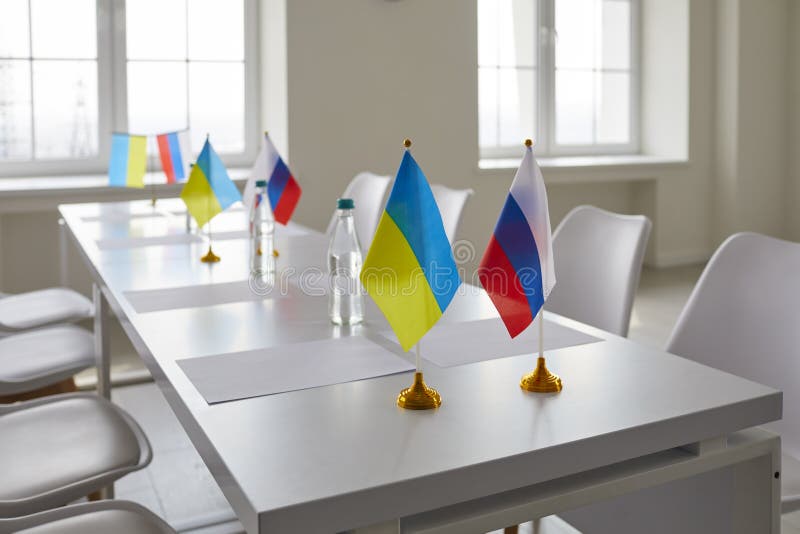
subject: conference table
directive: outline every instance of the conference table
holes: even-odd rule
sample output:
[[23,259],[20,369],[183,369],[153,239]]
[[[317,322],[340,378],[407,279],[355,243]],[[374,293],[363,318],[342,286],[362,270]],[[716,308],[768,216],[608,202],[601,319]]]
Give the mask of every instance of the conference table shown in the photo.
[[379,311],[367,296],[365,323],[350,327],[335,326],[327,319],[326,236],[296,223],[276,228],[276,279],[267,281],[250,273],[246,217],[242,208],[232,208],[212,220],[211,245],[222,261],[213,265],[198,261],[209,247],[209,235],[192,227],[179,199],[161,199],[154,208],[149,201],[60,205],[64,231],[76,246],[94,282],[95,328],[99,394],[110,396],[109,312],[115,315],[248,533],[329,532],[478,533],[558,514],[583,532],[780,532],[780,438],[758,427],[782,417],[781,392],[544,311],[547,366],[563,378],[564,390],[556,394],[527,393],[518,387],[520,377],[535,367],[536,327],[512,343],[486,293],[465,282],[441,320],[421,342],[424,378],[443,395],[439,410],[405,411],[395,404],[398,392],[412,381],[414,355],[402,352]]

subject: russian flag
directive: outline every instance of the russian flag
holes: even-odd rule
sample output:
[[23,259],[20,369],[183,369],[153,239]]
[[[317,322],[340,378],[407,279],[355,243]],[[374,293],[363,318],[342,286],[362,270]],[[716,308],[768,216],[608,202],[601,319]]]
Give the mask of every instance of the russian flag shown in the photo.
[[250,176],[245,186],[243,201],[249,208],[255,199],[255,181],[260,180],[268,180],[267,193],[275,220],[284,225],[288,223],[296,206],[299,201],[302,191],[299,185],[278,153],[266,131],[262,141],[262,148],[256,160]]
[[541,171],[532,154],[532,148],[528,146],[510,189],[508,196],[478,270],[480,282],[493,302],[512,337],[516,336],[529,326],[543,305],[556,283],[554,268],[551,231],[546,190]]
[[190,156],[188,134],[188,130],[162,134],[157,136],[157,143],[162,167],[167,179],[167,183],[173,183],[185,181],[188,176],[188,163]]

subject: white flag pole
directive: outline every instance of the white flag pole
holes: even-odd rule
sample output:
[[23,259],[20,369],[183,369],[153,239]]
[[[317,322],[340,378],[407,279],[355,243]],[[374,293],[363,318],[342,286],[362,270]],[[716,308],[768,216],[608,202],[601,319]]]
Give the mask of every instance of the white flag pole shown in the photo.
[[[414,381],[411,386],[402,390],[398,396],[397,401],[398,406],[405,409],[422,410],[437,408],[441,405],[441,397],[436,390],[427,386],[424,381],[421,369],[421,362],[420,349],[421,339],[414,345],[415,351],[415,362],[416,368],[414,377]],[[412,143],[410,139],[406,138],[403,143],[406,153],[410,148]]]
[[[520,387],[527,391],[543,393],[552,393],[561,391],[562,387],[562,381],[558,376],[552,373],[547,369],[544,356],[544,319],[543,315],[546,283],[546,271],[547,257],[544,261],[540,261],[540,269],[542,293],[542,304],[537,314],[539,322],[539,334],[538,345],[539,353],[537,363],[534,371],[523,376],[520,382]],[[530,152],[532,149],[532,141],[528,138],[525,142],[526,150]],[[533,165],[531,154],[531,165]]]
[[543,349],[544,345],[544,332],[543,305],[539,311],[538,315],[539,323],[539,338],[538,342],[539,346],[539,357],[542,358],[544,357]]
[[151,195],[151,206],[155,209],[157,201],[157,197],[155,179],[155,162],[154,158],[155,148],[152,143],[155,139],[154,135],[148,135],[146,143],[148,150],[146,157],[146,175],[148,166],[150,171]]
[[[212,245],[213,239],[211,227],[211,218],[207,222],[207,228],[209,245],[208,252],[199,260],[204,263],[215,263],[220,261],[220,257],[215,254],[212,249]],[[210,213],[211,209],[211,202],[210,197],[207,197],[207,212]],[[209,141],[209,134],[207,134],[206,141],[207,145]]]

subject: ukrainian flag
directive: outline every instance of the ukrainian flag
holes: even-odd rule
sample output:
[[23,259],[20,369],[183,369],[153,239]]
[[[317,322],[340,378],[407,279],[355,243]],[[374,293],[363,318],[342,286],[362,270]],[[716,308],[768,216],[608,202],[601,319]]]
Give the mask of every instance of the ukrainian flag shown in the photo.
[[203,226],[215,216],[237,201],[241,201],[241,196],[235,185],[231,180],[220,158],[213,149],[207,139],[193,167],[188,180],[182,191],[181,196],[189,211],[199,226]]
[[361,273],[361,281],[390,324],[404,350],[409,351],[440,318],[452,299],[461,283],[450,245],[446,235],[440,213],[426,178],[410,152],[406,149],[385,210],[381,218]]
[[111,154],[109,166],[109,185],[116,187],[128,187],[143,188],[146,169],[146,136],[131,135],[123,133],[113,133],[112,138]]

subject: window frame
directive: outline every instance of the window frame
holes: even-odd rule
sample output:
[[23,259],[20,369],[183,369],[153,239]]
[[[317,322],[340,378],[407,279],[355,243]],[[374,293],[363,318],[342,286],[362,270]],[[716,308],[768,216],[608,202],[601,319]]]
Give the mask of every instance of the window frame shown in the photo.
[[[556,32],[555,27],[555,0],[537,0],[537,15],[539,26],[535,30],[537,34],[534,39],[538,44],[537,68],[536,77],[538,101],[536,103],[537,121],[532,134],[537,155],[543,157],[618,155],[637,155],[641,153],[641,0],[623,0],[629,2],[631,11],[630,44],[630,106],[629,121],[630,143],[574,145],[557,144],[555,138],[556,113],[555,96],[556,70],[555,65]],[[520,144],[501,146],[480,147],[480,133],[478,141],[479,158],[484,159],[502,159],[520,157]],[[480,65],[475,70],[477,76]]]
[[[111,132],[128,130],[127,89],[126,19],[125,12],[126,0],[96,0],[98,123],[98,152],[96,156],[87,158],[32,159],[0,161],[0,177],[61,176],[88,174],[103,174],[107,172],[110,156]],[[219,154],[226,166],[243,166],[252,164],[258,149],[260,114],[259,83],[258,0],[243,0],[244,4],[244,120],[244,152],[232,154]],[[160,158],[148,156],[148,172],[161,170]]]

